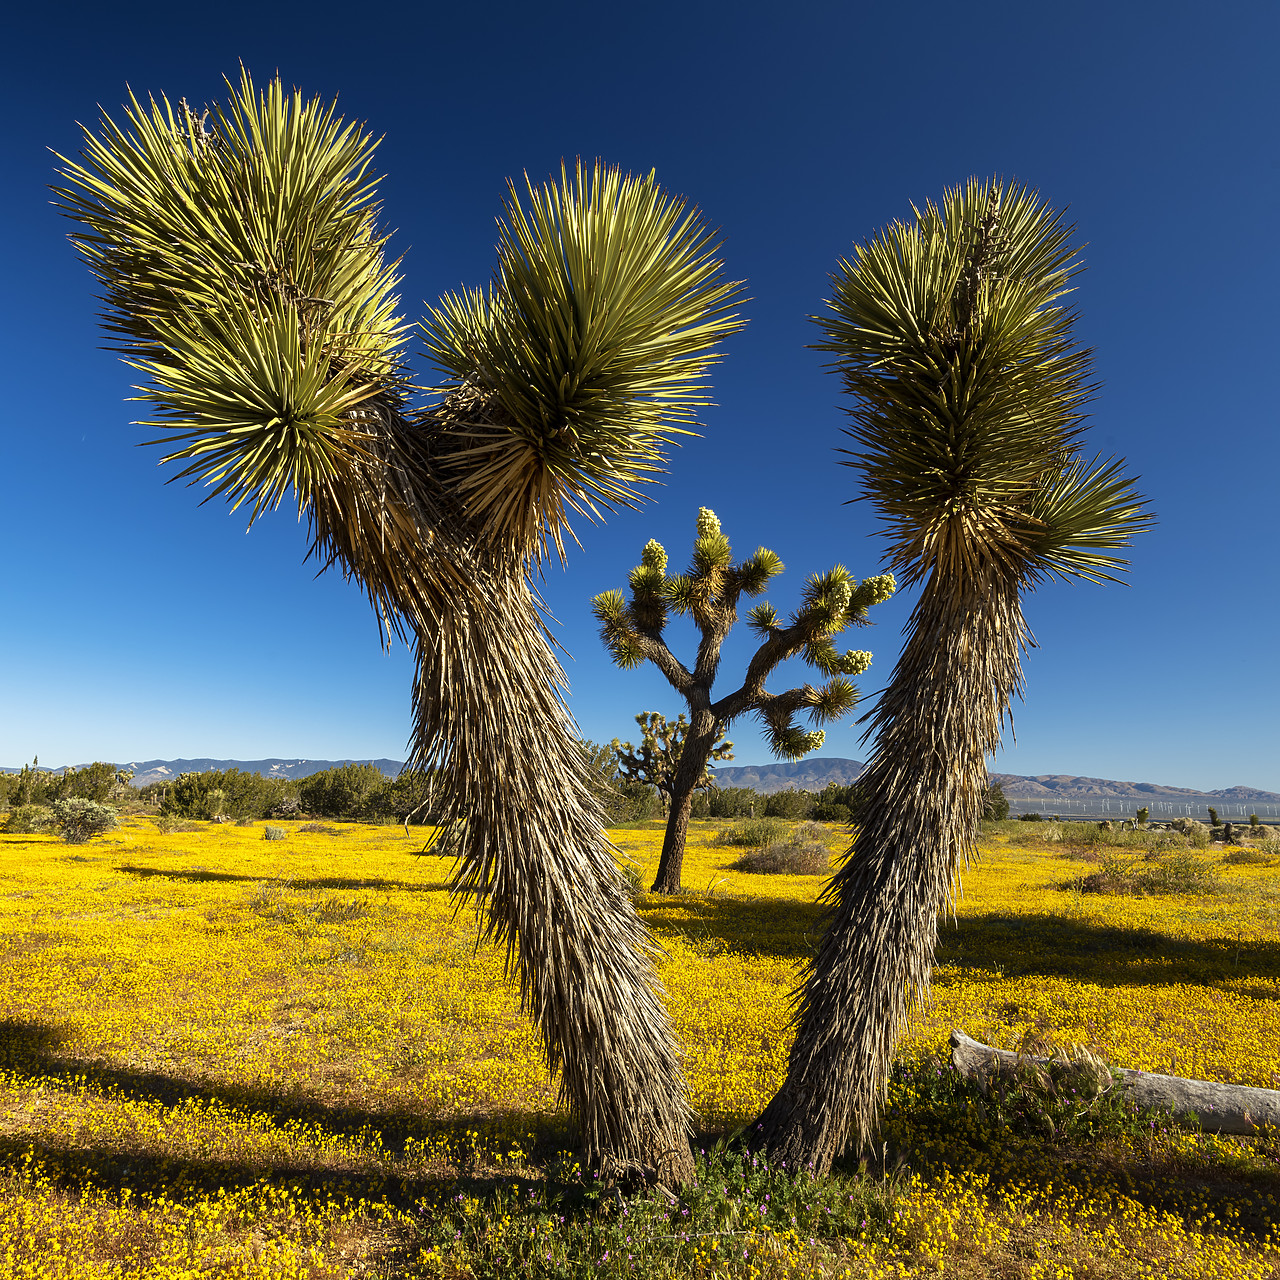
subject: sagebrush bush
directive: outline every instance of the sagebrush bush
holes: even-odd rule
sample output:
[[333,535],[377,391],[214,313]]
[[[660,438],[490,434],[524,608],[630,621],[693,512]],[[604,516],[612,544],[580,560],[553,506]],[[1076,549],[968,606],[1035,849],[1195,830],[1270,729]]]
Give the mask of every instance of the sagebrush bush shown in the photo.
[[117,826],[117,811],[113,807],[83,798],[69,798],[56,801],[52,807],[52,813],[63,838],[67,843],[82,843]]
[[287,834],[285,829],[270,825],[266,825],[263,830],[263,838],[266,840],[281,840],[285,839]]
[[1183,894],[1208,894],[1217,892],[1220,887],[1219,873],[1213,863],[1197,857],[1185,848],[1169,852],[1154,849],[1142,859],[1127,860],[1116,854],[1104,855],[1099,871],[1083,879],[1080,886],[1084,892],[1148,895]]
[[777,842],[785,837],[787,826],[786,822],[778,818],[764,817],[739,821],[732,826],[718,831],[714,841],[717,845],[743,847],[761,847]]
[[1272,863],[1277,855],[1255,848],[1241,848],[1227,853],[1223,858],[1224,864],[1237,865],[1260,865]]
[[812,822],[800,824],[785,840],[776,841],[739,858],[732,864],[734,869],[759,874],[821,875],[829,871],[830,853],[822,827]]

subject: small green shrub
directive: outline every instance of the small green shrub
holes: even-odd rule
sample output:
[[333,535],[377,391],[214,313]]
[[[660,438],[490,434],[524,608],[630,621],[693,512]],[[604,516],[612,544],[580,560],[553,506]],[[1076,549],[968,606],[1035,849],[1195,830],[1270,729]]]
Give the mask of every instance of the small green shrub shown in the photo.
[[285,839],[287,834],[286,829],[270,825],[266,825],[263,830],[263,838],[268,841]]
[[1021,815],[1019,820],[1025,822],[1039,822],[1043,821],[1042,815],[1037,812],[1029,812]]
[[166,834],[175,833],[193,832],[200,829],[199,824],[193,821],[179,818],[175,816],[163,813],[154,819],[156,825],[161,832]]
[[52,832],[56,827],[57,823],[51,808],[45,805],[29,804],[20,804],[11,809],[5,827],[6,834],[44,834]]
[[777,842],[785,837],[788,825],[780,819],[765,817],[740,821],[730,827],[717,832],[714,843],[721,846],[753,847],[758,848]]
[[1259,865],[1270,864],[1275,860],[1274,855],[1255,848],[1241,848],[1226,854],[1222,860],[1224,864],[1235,865]]
[[814,818],[819,821],[835,823],[843,825],[850,825],[853,820],[853,810],[848,806],[840,803],[826,804],[819,803],[814,806]]
[[796,821],[810,817],[814,807],[814,799],[808,792],[791,788],[770,793],[764,799],[764,816]]
[[56,801],[52,807],[52,813],[66,843],[82,843],[117,826],[117,813],[114,808],[88,799],[76,797]]
[[1207,860],[1199,858],[1184,848],[1171,851],[1153,850],[1143,859],[1127,860],[1117,854],[1103,855],[1099,871],[1083,879],[1080,884],[1081,891],[1109,894],[1158,895],[1185,894],[1201,895],[1215,893],[1220,887],[1220,879],[1216,866]]
[[989,783],[984,798],[982,820],[987,821],[1001,821],[1009,819],[1010,805],[1003,791],[1002,784],[998,781]]

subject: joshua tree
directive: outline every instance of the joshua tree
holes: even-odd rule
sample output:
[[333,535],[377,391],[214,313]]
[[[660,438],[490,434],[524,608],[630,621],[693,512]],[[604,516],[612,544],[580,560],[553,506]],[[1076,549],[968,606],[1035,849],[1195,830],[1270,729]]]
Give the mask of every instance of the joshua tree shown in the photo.
[[[683,712],[672,722],[656,712],[638,713],[635,718],[642,731],[642,742],[638,751],[631,742],[620,743],[615,739],[613,744],[617,763],[623,777],[632,782],[654,787],[662,795],[665,811],[670,813],[671,799],[690,725]],[[725,739],[710,748],[694,790],[703,790],[713,785],[714,779],[708,767],[709,760],[731,760],[733,743]]]
[[[722,643],[735,623],[741,595],[757,596],[784,567],[775,553],[762,547],[741,564],[733,565],[730,544],[713,512],[700,508],[691,564],[685,574],[666,577],[667,553],[654,539],[645,545],[641,563],[629,574],[630,601],[617,590],[601,593],[591,602],[605,643],[617,665],[627,670],[651,660],[689,705],[690,723],[671,790],[671,805],[654,892],[678,893],[693,794],[702,779],[713,746],[736,717],[753,710],[764,724],[771,749],[781,758],[798,759],[821,746],[826,736],[821,728],[806,732],[795,725],[795,714],[805,710],[816,725],[847,714],[859,695],[849,677],[867,670],[872,656],[863,650],[837,654],[831,640],[849,626],[866,624],[868,608],[890,597],[895,587],[891,573],[866,579],[859,585],[842,565],[807,580],[801,606],[784,626],[773,607],[764,602],[749,611],[749,624],[764,640],[750,662],[741,687],[712,702]],[[777,695],[766,692],[764,682],[780,662],[798,655],[830,679],[819,690],[808,684]],[[686,668],[669,650],[662,633],[670,612],[691,616],[702,637],[692,671]]]
[[868,720],[875,747],[858,784],[864,799],[854,847],[827,890],[831,915],[797,1008],[797,1030],[785,1081],[752,1130],[754,1142],[820,1173],[851,1139],[864,1144],[873,1132],[890,1064],[910,1003],[928,998],[939,912],[948,908],[974,842],[986,790],[986,757],[996,749],[1011,699],[1021,688],[1020,652],[1029,639],[1021,608],[1022,593],[1053,577],[1109,581],[1125,562],[1111,554],[1150,521],[1120,462],[1085,462],[1079,457],[1090,359],[1072,340],[1073,313],[1061,303],[1079,266],[1063,216],[1026,189],[973,180],[864,244],[836,271],[824,343],[854,400],[851,460],[889,538],[888,565],[920,590],[894,674]]
[[179,473],[258,517],[291,494],[310,524],[311,554],[360,582],[386,628],[412,640],[417,660],[409,767],[432,772],[458,894],[475,895],[490,935],[503,944],[592,1160],[680,1180],[692,1173],[686,1088],[643,931],[619,876],[583,753],[559,695],[564,677],[550,650],[527,574],[552,551],[562,555],[567,516],[639,501],[635,485],[660,467],[668,437],[693,423],[716,343],[739,324],[729,310],[736,295],[697,212],[665,194],[652,176],[632,178],[598,164],[510,198],[499,226],[498,262],[489,287],[444,296],[423,324],[427,350],[442,378],[423,408],[411,411],[395,271],[378,227],[372,139],[325,104],[271,83],[259,93],[244,73],[226,105],[203,111],[131,99],[123,126],[105,118],[79,163],[65,162],[61,207],[81,224],[75,241],[104,289],[107,327],[147,384],[141,392],[168,431]]

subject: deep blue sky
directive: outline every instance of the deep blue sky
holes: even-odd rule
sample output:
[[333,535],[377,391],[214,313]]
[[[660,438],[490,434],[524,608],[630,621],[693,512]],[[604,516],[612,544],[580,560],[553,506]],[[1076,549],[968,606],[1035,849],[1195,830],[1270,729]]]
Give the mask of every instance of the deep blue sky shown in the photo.
[[[886,221],[972,174],[1016,176],[1072,210],[1090,267],[1079,283],[1080,337],[1097,351],[1096,447],[1128,456],[1161,521],[1134,549],[1131,587],[1047,586],[1026,603],[1040,646],[1026,660],[1027,694],[997,767],[1020,773],[1079,773],[1207,788],[1243,783],[1280,790],[1276,551],[1280,485],[1276,408],[1277,8],[1273,3],[881,4],[412,4],[368,7],[237,3],[26,6],[7,22],[3,110],[6,393],[3,414],[4,625],[0,629],[0,764],[187,756],[401,756],[409,726],[408,654],[380,651],[374,619],[354,588],[301,564],[306,532],[283,512],[254,528],[164,479],[127,402],[130,373],[100,346],[92,284],[49,205],[50,153],[78,149],[76,122],[117,111],[127,88],[209,101],[242,59],[260,80],[274,72],[384,133],[385,213],[405,258],[404,306],[413,320],[441,290],[487,279],[504,181],[524,170],[539,179],[578,155],[657,174],[723,229],[728,269],[748,282],[750,326],[729,344],[702,437],[674,452],[670,475],[645,508],[580,531],[584,547],[544,587],[568,652],[572,707],[587,737],[630,736],[635,711],[679,709],[656,672],[615,672],[597,641],[587,601],[624,577],[651,535],[683,562],[699,504],[715,508],[739,552],[771,545],[789,567],[770,599],[789,607],[806,575],[841,560],[860,576],[877,571],[881,548],[835,451],[842,443],[838,384],[807,345],[836,260]],[[892,670],[909,601],[896,600],[853,642],[878,656],[862,687],[872,694]],[[830,730],[822,755],[863,756],[852,720]],[[753,723],[734,726],[738,764],[768,759]],[[727,645],[723,680],[740,672],[750,646],[746,634]]]

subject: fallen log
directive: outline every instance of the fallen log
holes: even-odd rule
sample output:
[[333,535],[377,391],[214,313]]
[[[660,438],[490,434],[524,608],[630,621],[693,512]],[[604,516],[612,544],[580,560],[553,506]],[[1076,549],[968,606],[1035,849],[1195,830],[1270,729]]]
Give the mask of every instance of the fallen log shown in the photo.
[[[1232,1135],[1255,1135],[1262,1126],[1280,1126],[1280,1091],[1174,1077],[1132,1069],[1114,1068],[1125,1098],[1143,1108],[1160,1109],[1197,1117],[1204,1131]],[[967,1078],[980,1080],[994,1067],[1014,1069],[1022,1062],[1044,1067],[1049,1061],[983,1045],[958,1030],[953,1030],[950,1038],[952,1068]]]

